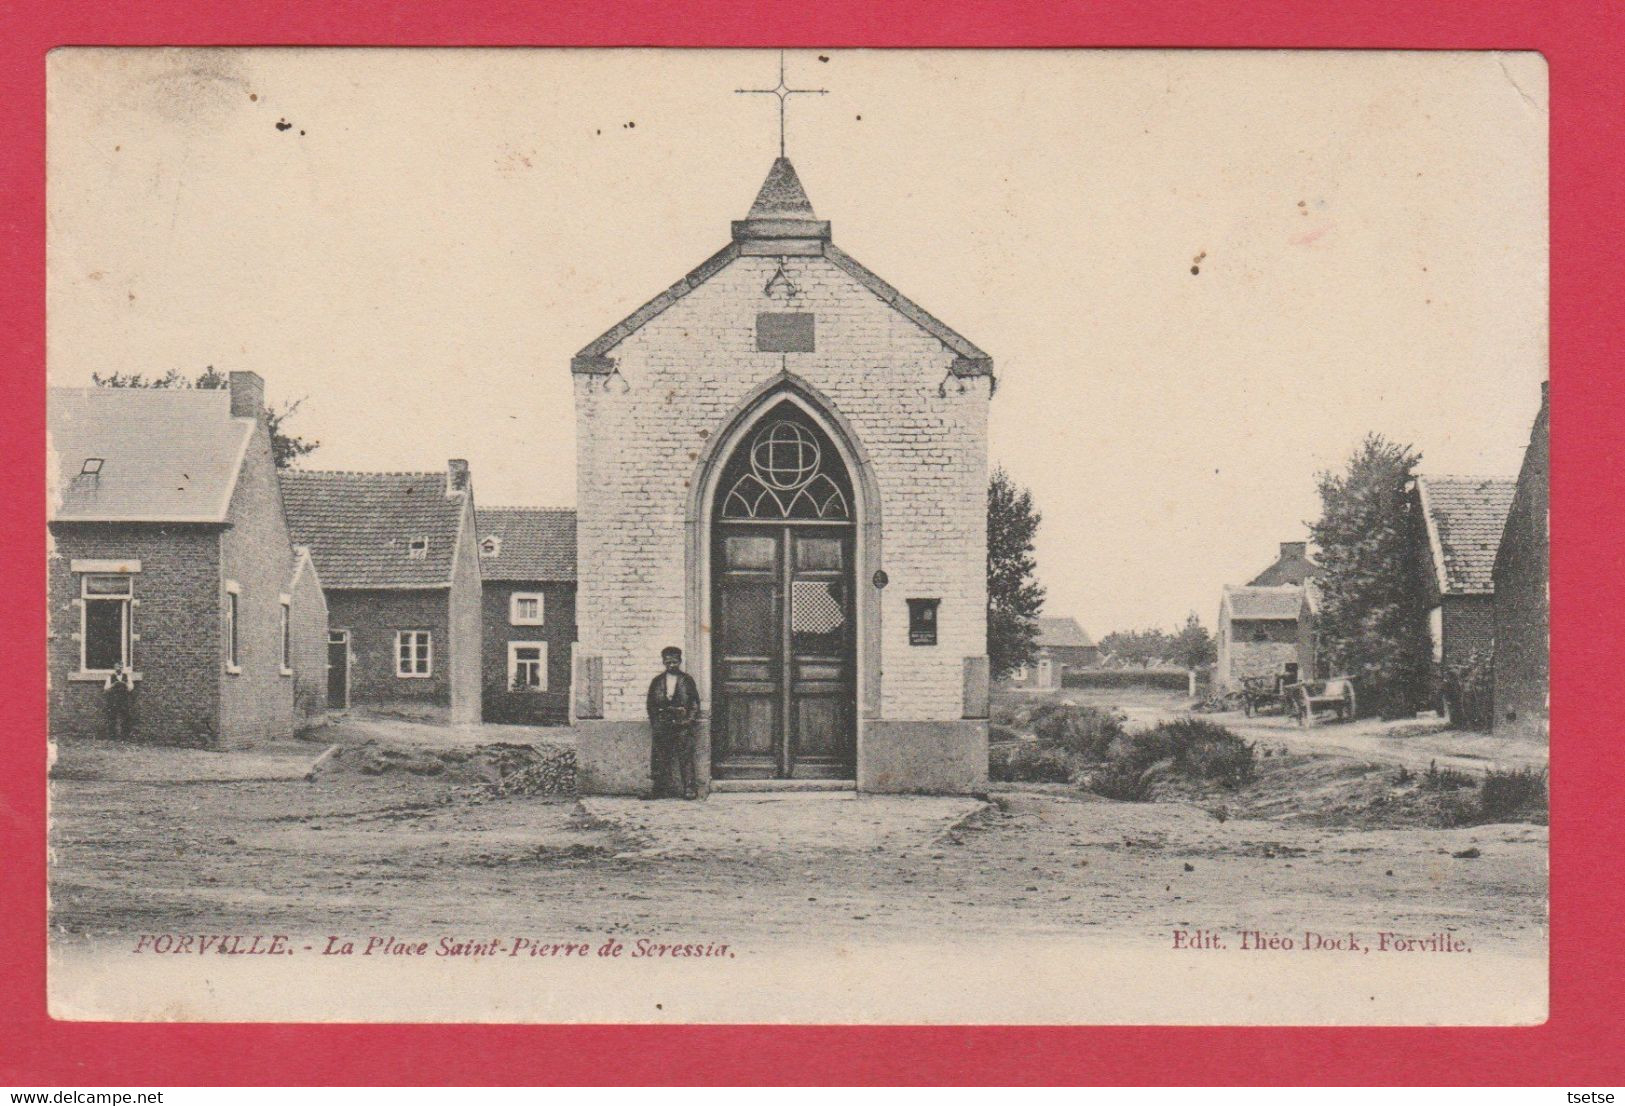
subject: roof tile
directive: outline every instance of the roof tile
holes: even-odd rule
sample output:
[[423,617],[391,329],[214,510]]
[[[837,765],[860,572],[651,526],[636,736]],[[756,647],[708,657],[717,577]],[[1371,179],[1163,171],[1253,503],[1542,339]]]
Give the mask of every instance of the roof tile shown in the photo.
[[499,507],[477,509],[477,532],[481,543],[490,536],[498,539],[498,552],[493,556],[481,555],[481,576],[486,580],[568,582],[576,581],[576,511],[568,509]]
[[[378,473],[322,471],[291,471],[280,474],[284,499],[294,543],[308,545],[325,588],[431,588],[449,585],[464,501],[461,495],[448,495],[446,473]],[[410,542],[424,538],[428,544],[422,557],[411,557]]]
[[1447,593],[1493,593],[1493,564],[1516,489],[1515,478],[1420,477],[1418,483],[1428,515],[1429,530],[1437,539],[1444,560],[1442,585]]

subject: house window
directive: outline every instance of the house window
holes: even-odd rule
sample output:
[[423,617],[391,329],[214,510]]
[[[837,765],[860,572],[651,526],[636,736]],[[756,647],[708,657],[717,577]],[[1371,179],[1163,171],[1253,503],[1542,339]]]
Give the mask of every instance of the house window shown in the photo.
[[1011,674],[1014,681],[1021,682],[1027,681],[1029,677],[1029,668],[1025,663],[1017,666],[1013,669]]
[[432,674],[432,645],[431,632],[427,630],[403,630],[396,633],[396,675],[401,678],[426,678]]
[[225,634],[227,648],[227,672],[233,674],[240,673],[239,628],[239,612],[240,586],[232,581],[226,581]]
[[512,692],[547,691],[547,644],[543,642],[510,642],[508,649],[508,687]]
[[414,559],[426,559],[428,546],[428,540],[425,538],[412,538],[408,544],[408,557]]
[[540,593],[514,593],[510,600],[510,624],[518,626],[539,626],[544,624],[544,596]]
[[282,675],[291,675],[291,597],[285,595],[280,598],[280,669]]
[[501,539],[493,535],[483,539],[480,545],[480,557],[485,558],[492,558],[500,555]]
[[118,664],[130,665],[130,623],[133,583],[129,575],[87,575],[82,576],[81,595],[81,670],[88,672],[110,671]]

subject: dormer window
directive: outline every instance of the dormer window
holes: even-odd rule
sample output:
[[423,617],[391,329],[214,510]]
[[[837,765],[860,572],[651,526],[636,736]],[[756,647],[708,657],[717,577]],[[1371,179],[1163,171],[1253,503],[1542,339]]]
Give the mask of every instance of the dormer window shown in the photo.
[[484,538],[480,544],[480,556],[484,558],[492,558],[500,555],[501,545],[501,539],[495,535]]
[[428,547],[428,539],[419,537],[411,539],[408,543],[408,557],[414,559],[426,559]]
[[105,462],[104,458],[96,457],[89,457],[84,460],[81,469],[81,475],[99,475]]

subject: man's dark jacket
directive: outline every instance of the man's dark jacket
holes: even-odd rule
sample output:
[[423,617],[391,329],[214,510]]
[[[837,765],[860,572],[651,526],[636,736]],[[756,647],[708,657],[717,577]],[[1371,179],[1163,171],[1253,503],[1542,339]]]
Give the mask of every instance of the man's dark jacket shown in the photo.
[[698,721],[700,700],[696,684],[691,676],[682,671],[676,673],[677,678],[675,694],[669,699],[666,692],[667,673],[663,671],[651,682],[647,697],[647,709],[651,723],[658,727],[669,727],[693,724]]

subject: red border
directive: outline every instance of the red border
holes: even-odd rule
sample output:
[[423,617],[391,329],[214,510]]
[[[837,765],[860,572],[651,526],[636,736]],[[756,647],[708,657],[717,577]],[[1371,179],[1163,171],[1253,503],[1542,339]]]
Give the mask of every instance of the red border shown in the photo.
[[0,303],[8,402],[0,410],[0,440],[9,444],[13,517],[43,519],[44,185],[44,52],[62,44],[277,44],[803,46],[1160,46],[1539,49],[1550,61],[1553,426],[1554,713],[1561,738],[1553,756],[1551,1021],[1531,1029],[876,1028],[142,1025],[53,1023],[44,1017],[43,533],[16,524],[0,531],[0,571],[11,592],[0,638],[11,693],[0,697],[0,1026],[0,1083],[43,1085],[706,1083],[1618,1084],[1625,1072],[1623,991],[1625,884],[1619,865],[1624,787],[1616,694],[1625,660],[1617,507],[1625,498],[1618,374],[1625,300],[1618,232],[1625,210],[1624,9],[1611,0],[1565,3],[1255,2],[1241,14],[1217,0],[1121,0],[1069,8],[1038,2],[820,0],[792,8],[727,0],[696,0],[668,11],[653,3],[591,4],[320,2],[215,6],[204,0],[152,0],[128,5],[3,4],[8,31],[0,48],[0,212],[6,292]]

